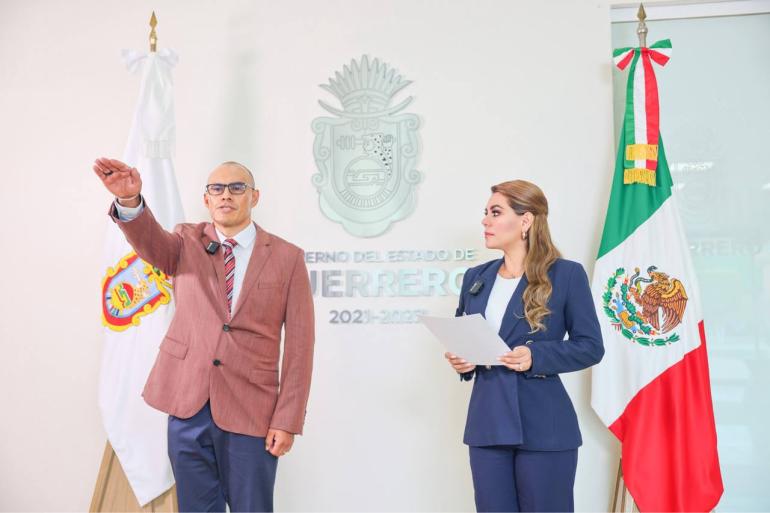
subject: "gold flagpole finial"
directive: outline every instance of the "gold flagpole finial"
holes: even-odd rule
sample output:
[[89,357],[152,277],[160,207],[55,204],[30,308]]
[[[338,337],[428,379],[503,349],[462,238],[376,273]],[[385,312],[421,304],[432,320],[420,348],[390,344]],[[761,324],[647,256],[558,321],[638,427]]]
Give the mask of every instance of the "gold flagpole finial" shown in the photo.
[[637,15],[639,21],[637,29],[637,34],[639,38],[639,44],[641,48],[646,47],[646,38],[648,31],[645,21],[647,17],[644,7],[641,2],[639,8]]
[[149,23],[151,28],[150,36],[149,34],[150,50],[152,52],[156,52],[157,48],[157,34],[155,28],[158,22],[153,10]]

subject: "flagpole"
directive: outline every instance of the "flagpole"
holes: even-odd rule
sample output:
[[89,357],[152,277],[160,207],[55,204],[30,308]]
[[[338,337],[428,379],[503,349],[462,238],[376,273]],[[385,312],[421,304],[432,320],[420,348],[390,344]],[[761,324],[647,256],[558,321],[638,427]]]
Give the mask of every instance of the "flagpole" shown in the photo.
[[637,17],[639,21],[637,29],[637,33],[639,40],[639,44],[640,48],[646,48],[646,38],[648,31],[647,26],[645,22],[647,16],[642,2],[640,5],[637,13]]
[[[176,488],[172,478],[170,488],[146,502],[147,498],[143,497],[141,501],[147,504],[141,504],[119,458],[108,438],[104,451],[89,509],[90,513],[121,511],[152,512],[161,513],[161,512],[174,513],[179,512]],[[156,29],[158,21],[153,10],[149,23],[150,27],[149,39],[150,53],[156,53],[158,39]],[[149,485],[145,484],[141,487],[146,490],[142,494],[147,496],[146,489],[154,484]],[[133,472],[136,476],[137,463],[132,463]],[[165,440],[165,429],[161,429],[160,434]],[[179,221],[183,220],[183,214],[179,214]],[[172,476],[169,466],[168,476]],[[129,135],[129,145],[132,139]],[[157,475],[151,478],[157,480]],[[165,454],[164,450],[159,454]],[[165,425],[161,422],[160,426]]]
[[150,48],[150,52],[156,52],[157,46],[157,39],[158,41],[157,34],[155,28],[157,25],[157,18],[153,10],[149,23],[151,30],[149,36]]
[[[619,461],[614,491],[611,501],[609,511],[613,512],[628,513],[638,513],[639,509],[635,500],[626,486],[622,468],[622,456]],[[638,24],[636,32],[637,32],[639,43],[639,48],[647,48],[646,40],[648,29],[645,21],[647,16],[642,2],[640,4],[637,14]]]

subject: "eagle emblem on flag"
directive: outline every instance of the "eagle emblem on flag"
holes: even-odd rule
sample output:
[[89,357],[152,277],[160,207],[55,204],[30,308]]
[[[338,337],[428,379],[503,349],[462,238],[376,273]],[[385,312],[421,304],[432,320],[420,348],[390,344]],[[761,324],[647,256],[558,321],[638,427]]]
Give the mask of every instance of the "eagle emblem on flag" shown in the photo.
[[679,341],[679,335],[673,331],[682,321],[688,300],[688,296],[682,282],[652,265],[647,268],[647,277],[642,276],[639,267],[634,269],[634,273],[629,277],[624,268],[618,268],[608,280],[603,296],[603,309],[614,328],[622,333],[626,338],[643,346],[663,346]]

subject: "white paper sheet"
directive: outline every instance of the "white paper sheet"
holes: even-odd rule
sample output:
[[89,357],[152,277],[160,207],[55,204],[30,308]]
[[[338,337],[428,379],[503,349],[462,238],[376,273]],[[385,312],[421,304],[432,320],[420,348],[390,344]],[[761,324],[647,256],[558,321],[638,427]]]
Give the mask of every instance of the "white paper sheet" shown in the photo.
[[477,365],[503,365],[497,358],[511,350],[487,322],[480,313],[466,316],[446,318],[427,316],[421,316],[420,320],[446,348],[451,353]]

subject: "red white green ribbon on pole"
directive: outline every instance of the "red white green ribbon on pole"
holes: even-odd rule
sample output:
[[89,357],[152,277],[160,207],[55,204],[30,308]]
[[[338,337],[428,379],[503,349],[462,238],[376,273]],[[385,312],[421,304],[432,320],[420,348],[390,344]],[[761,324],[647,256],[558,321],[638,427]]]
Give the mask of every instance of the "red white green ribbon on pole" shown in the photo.
[[657,83],[653,67],[653,63],[663,66],[670,60],[672,48],[670,39],[665,39],[657,42],[649,47],[627,47],[614,50],[613,57],[616,66],[622,71],[630,65],[626,96],[626,105],[623,128],[626,142],[624,169],[624,184],[641,183],[651,186],[656,186],[656,173],[658,158],[659,132],[659,103]]

